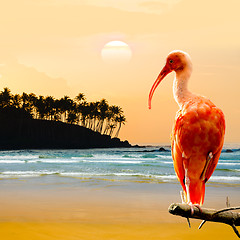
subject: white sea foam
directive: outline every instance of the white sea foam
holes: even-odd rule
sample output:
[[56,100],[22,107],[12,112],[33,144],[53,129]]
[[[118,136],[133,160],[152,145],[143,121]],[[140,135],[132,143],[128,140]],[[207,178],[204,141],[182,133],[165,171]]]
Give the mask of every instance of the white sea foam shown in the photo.
[[142,161],[128,160],[129,161],[125,160],[82,160],[83,162],[96,163],[112,163],[127,164],[138,164],[144,162]]
[[0,161],[1,159],[5,160],[7,159],[9,160],[13,160],[11,159],[15,160],[19,160],[32,159],[38,158],[38,156],[34,155],[3,155],[5,156],[0,156]]
[[239,162],[235,163],[237,162],[219,162],[218,165],[223,165],[236,166],[240,166],[240,163]]
[[240,183],[240,177],[236,176],[211,176],[211,179],[210,177],[209,182],[236,182]]
[[144,174],[139,172],[137,173],[129,173],[125,172],[119,173],[96,173],[70,172],[63,172],[65,173],[60,173],[61,176],[70,177],[100,177],[98,176],[107,177],[118,177],[122,178],[127,177],[142,178],[155,179],[159,179],[162,181],[170,182],[174,181],[178,180],[177,179],[176,175],[160,175]]
[[72,177],[80,177],[85,176],[90,177],[96,176],[100,176],[104,175],[99,173],[95,173],[79,172],[64,172],[60,173],[61,176]]
[[165,161],[161,162],[165,164],[169,164],[173,165],[173,164],[172,160],[171,162]]
[[55,164],[62,163],[76,163],[80,162],[76,160],[62,159],[42,159],[38,160],[31,160],[27,162],[32,163],[40,163],[38,162],[43,163],[57,163]]
[[6,178],[19,177],[17,178],[26,177],[36,177],[44,175],[60,174],[58,173],[60,172],[52,171],[47,171],[43,170],[45,171],[7,171],[3,172],[0,174],[0,178]]
[[19,163],[17,164],[21,163],[19,164],[26,163],[27,160],[22,161],[24,160],[0,160],[0,165],[1,163],[4,164],[2,163],[7,164],[14,164]]
[[157,157],[159,157],[163,159],[171,159],[172,161],[172,156],[170,155],[171,156],[165,155],[160,155]]

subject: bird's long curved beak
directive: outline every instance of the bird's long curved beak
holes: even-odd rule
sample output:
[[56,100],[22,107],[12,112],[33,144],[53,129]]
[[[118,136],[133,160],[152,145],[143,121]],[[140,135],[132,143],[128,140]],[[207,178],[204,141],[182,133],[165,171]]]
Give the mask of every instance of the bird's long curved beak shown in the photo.
[[167,74],[168,74],[172,71],[168,65],[166,64],[162,70],[161,71],[159,75],[153,85],[151,89],[149,94],[148,105],[149,109],[151,109],[151,102],[154,92],[157,87]]

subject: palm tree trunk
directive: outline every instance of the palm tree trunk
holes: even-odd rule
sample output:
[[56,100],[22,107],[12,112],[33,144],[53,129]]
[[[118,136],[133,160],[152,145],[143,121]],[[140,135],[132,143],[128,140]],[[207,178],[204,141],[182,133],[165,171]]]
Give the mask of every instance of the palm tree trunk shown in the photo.
[[116,139],[118,137],[121,126],[121,123],[119,123],[119,126],[117,131],[115,135]]

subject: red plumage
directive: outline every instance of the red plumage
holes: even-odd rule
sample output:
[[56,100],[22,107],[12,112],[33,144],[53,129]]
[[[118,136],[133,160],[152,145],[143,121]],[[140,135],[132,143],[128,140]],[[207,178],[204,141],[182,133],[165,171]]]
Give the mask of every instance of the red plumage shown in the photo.
[[224,141],[225,127],[225,120],[223,112],[218,108],[207,98],[191,93],[187,88],[187,83],[192,71],[192,66],[190,58],[188,54],[181,51],[173,51],[167,56],[166,64],[160,73],[157,79],[152,86],[149,96],[149,108],[151,108],[151,102],[153,94],[159,84],[168,73],[175,71],[176,75],[174,82],[174,97],[180,108],[176,115],[175,121],[171,137],[172,155],[174,166],[176,174],[185,194],[184,201],[190,204],[202,205],[204,200],[205,190],[205,184],[211,176],[216,167],[220,156]]

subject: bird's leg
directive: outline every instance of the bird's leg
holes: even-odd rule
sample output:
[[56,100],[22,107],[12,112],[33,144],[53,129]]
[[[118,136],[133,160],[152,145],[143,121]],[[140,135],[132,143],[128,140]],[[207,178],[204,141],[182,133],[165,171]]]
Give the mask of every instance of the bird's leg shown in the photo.
[[[186,197],[183,191],[180,191],[180,198],[181,196],[182,203],[187,204]],[[186,217],[189,228],[191,228],[191,224],[189,219],[190,218]]]
[[180,191],[180,195],[182,202],[183,203],[187,203],[185,195],[183,191]]
[[189,228],[191,228],[191,226],[190,219],[187,217],[186,217]]
[[[182,202],[182,203],[187,204],[186,197],[186,196],[183,191],[180,191],[180,195]],[[186,217],[189,228],[191,228],[191,226],[190,219],[187,217]]]
[[228,209],[230,206],[230,201],[228,195],[226,198],[226,205]]
[[210,162],[213,158],[213,153],[211,152],[210,151],[207,157],[206,162],[206,163],[202,172],[201,177],[200,175],[200,180],[205,181],[206,177],[206,172],[208,168]]

